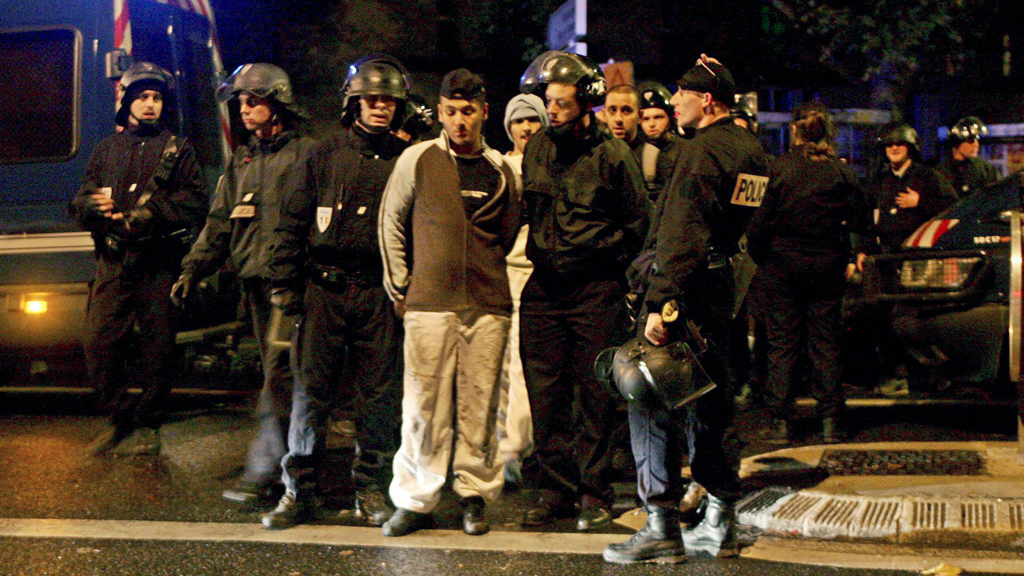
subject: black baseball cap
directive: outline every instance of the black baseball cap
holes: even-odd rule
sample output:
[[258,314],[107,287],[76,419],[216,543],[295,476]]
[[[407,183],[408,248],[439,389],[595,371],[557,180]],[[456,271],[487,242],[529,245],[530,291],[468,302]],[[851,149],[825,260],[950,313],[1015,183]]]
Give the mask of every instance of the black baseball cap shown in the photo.
[[726,67],[718,63],[699,61],[696,65],[687,71],[683,75],[676,83],[679,89],[710,93],[714,99],[730,107],[734,104],[736,87],[732,75]]
[[485,85],[484,81],[480,76],[475,74],[464,68],[460,68],[449,72],[443,79],[440,91],[440,95],[449,99],[463,99],[467,100],[482,99],[485,97]]

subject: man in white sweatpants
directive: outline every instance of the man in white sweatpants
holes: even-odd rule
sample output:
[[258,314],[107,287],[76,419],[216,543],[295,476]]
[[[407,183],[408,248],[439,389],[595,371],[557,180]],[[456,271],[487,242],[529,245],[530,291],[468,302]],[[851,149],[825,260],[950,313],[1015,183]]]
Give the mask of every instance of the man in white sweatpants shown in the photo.
[[519,226],[519,179],[500,154],[486,146],[480,133],[488,111],[482,78],[462,68],[445,76],[441,87],[439,113],[443,129],[440,138],[414,145],[402,153],[385,189],[379,220],[385,286],[405,324],[405,365],[400,448],[394,459],[394,476],[389,492],[397,511],[381,528],[385,536],[400,536],[430,526],[450,462],[454,474],[453,489],[463,502],[463,530],[471,536],[488,532],[484,506],[495,501],[503,488],[503,461],[499,456],[496,426],[500,374],[512,308],[505,257],[514,244]]

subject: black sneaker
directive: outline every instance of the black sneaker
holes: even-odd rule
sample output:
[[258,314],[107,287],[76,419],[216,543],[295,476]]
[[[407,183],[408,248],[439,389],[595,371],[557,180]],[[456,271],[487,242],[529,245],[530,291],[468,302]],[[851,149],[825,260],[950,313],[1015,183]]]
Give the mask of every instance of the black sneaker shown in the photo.
[[577,519],[576,530],[580,532],[590,532],[602,529],[610,525],[612,520],[611,512],[607,507],[599,506],[589,506],[583,508]]
[[268,529],[286,529],[307,522],[316,518],[320,505],[312,498],[298,499],[295,491],[286,490],[285,494],[281,497],[276,508],[270,512],[262,516],[262,524]]
[[485,502],[482,497],[478,496],[466,498],[462,500],[463,514],[462,512],[463,526],[463,531],[469,535],[482,535],[490,531],[490,526],[485,517],[485,511],[486,507]]
[[382,527],[382,532],[384,536],[393,537],[403,536],[419,530],[432,527],[433,523],[432,516],[428,513],[420,513],[406,509],[398,508],[392,516]]
[[237,480],[231,488],[223,490],[222,494],[222,498],[230,502],[232,502],[244,508],[253,508],[272,501],[274,486],[274,482],[253,482],[242,480]]
[[645,526],[638,531],[627,542],[610,544],[604,550],[602,556],[606,562],[621,564],[642,563],[649,562],[679,564],[684,562],[686,555],[679,525],[679,515],[677,510],[660,508],[653,506],[644,506],[648,516]]
[[575,510],[573,505],[559,502],[551,502],[541,498],[532,509],[527,510],[521,522],[521,526],[530,527],[541,526],[551,523],[557,519],[570,518],[575,515]]
[[394,514],[395,510],[388,501],[387,498],[380,489],[371,488],[362,490],[356,492],[356,506],[355,515],[373,526],[382,526]]

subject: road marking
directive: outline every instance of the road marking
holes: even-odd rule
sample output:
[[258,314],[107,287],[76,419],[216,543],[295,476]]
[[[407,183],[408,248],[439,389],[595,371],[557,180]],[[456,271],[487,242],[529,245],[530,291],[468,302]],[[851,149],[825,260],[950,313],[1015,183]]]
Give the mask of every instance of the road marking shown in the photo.
[[482,536],[470,536],[456,530],[424,530],[399,538],[384,537],[379,528],[363,527],[302,525],[286,530],[272,531],[255,524],[205,523],[60,519],[0,519],[0,537],[182,541],[199,541],[334,545],[339,546],[469,550],[475,551],[565,554],[600,554],[606,545],[626,540],[629,535],[617,534],[541,533],[533,532],[508,532],[494,531]]

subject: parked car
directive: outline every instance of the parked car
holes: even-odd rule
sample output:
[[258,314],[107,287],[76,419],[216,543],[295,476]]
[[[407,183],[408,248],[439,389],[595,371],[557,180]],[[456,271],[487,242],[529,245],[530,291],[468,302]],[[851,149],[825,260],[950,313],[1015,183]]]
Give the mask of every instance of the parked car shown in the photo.
[[865,297],[891,306],[893,326],[897,337],[922,367],[936,370],[946,382],[982,384],[995,394],[1011,394],[1020,380],[1022,250],[1021,219],[1024,173],[1018,172],[989,187],[961,200],[917,229],[905,242],[900,252],[870,257],[864,270]]

